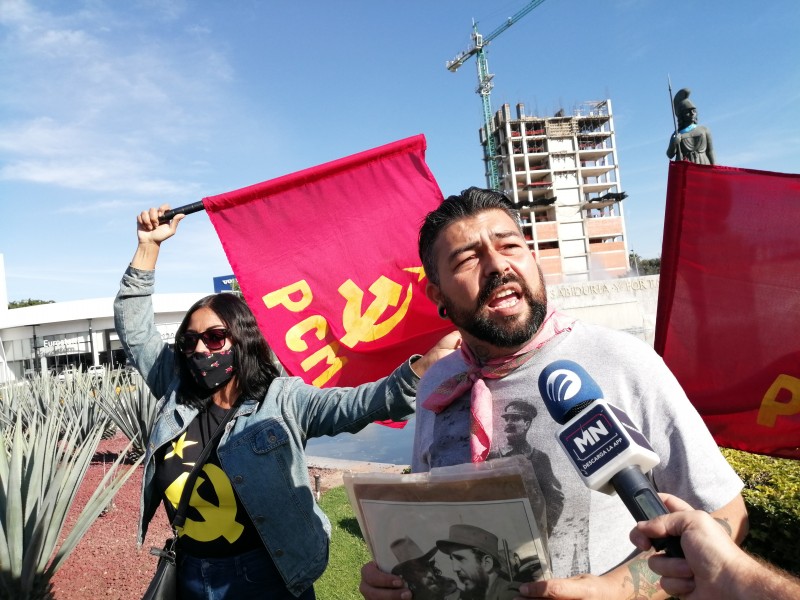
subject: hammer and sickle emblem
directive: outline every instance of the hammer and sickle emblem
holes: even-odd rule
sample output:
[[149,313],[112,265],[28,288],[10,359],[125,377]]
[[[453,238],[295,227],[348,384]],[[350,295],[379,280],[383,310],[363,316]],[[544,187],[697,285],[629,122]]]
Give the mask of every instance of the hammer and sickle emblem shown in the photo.
[[376,322],[390,306],[397,306],[402,292],[402,286],[382,275],[368,288],[375,298],[363,313],[361,311],[364,293],[352,280],[348,279],[338,289],[339,293],[347,300],[343,313],[342,321],[346,333],[339,341],[348,347],[352,348],[359,342],[367,342],[379,339],[388,334],[405,316],[411,301],[413,288],[411,284],[407,287],[405,298],[402,304],[393,315],[380,323]]
[[[209,542],[223,536],[229,543],[235,542],[242,534],[245,527],[236,521],[236,501],[230,481],[221,468],[212,464],[205,464],[202,470],[213,486],[220,504],[215,505],[201,497],[198,493],[198,489],[202,483],[201,476],[197,478],[189,503],[193,507],[199,512],[203,519],[202,521],[195,521],[187,518],[184,526],[180,534],[202,542]],[[170,503],[176,508],[178,504],[189,473],[182,473],[167,489],[165,494]]]

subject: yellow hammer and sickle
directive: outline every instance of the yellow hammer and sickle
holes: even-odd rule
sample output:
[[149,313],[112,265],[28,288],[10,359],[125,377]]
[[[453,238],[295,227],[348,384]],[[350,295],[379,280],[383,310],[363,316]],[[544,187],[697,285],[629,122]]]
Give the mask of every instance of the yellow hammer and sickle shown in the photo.
[[397,306],[402,290],[402,286],[382,275],[368,289],[375,297],[362,315],[361,311],[364,293],[350,278],[340,286],[338,291],[347,301],[342,318],[343,326],[347,333],[340,339],[340,343],[352,348],[360,341],[367,342],[379,339],[388,334],[405,316],[411,301],[413,288],[411,284],[407,287],[405,299],[394,315],[379,324],[375,324],[389,306]]
[[[204,521],[194,521],[187,518],[185,524],[180,533],[201,542],[209,542],[223,537],[230,543],[234,543],[243,533],[244,527],[235,520],[236,512],[236,502],[232,486],[226,474],[217,465],[207,464],[202,469],[212,484],[219,500],[219,505],[215,505],[202,498],[198,493],[198,489],[202,482],[200,475],[197,479],[189,502],[201,515]],[[167,489],[165,494],[170,503],[177,508],[188,474],[183,472]]]

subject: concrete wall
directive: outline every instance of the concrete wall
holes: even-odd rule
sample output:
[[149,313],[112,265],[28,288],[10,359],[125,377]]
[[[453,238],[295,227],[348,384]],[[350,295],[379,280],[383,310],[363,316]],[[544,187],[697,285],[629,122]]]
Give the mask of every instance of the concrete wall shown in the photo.
[[629,332],[652,344],[654,336],[659,284],[659,275],[548,285],[548,300],[551,305],[566,313],[586,321]]

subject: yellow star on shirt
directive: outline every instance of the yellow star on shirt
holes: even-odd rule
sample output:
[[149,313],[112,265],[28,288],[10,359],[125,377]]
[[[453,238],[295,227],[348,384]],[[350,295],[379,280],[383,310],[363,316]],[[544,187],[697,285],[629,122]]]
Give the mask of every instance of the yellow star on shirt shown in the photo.
[[198,443],[195,441],[186,441],[186,432],[184,432],[178,439],[172,442],[172,451],[166,453],[163,460],[165,460],[177,455],[182,459],[184,448]]

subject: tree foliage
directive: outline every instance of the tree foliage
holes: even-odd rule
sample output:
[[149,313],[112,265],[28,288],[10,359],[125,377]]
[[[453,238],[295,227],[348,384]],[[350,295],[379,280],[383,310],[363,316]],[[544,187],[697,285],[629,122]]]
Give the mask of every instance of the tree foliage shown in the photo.
[[33,306],[38,305],[54,303],[54,300],[45,300],[33,299],[29,298],[24,300],[10,301],[7,308],[12,309]]
[[644,259],[634,252],[630,252],[629,259],[632,271],[640,276],[651,275],[656,275],[660,274],[660,258],[648,259]]

